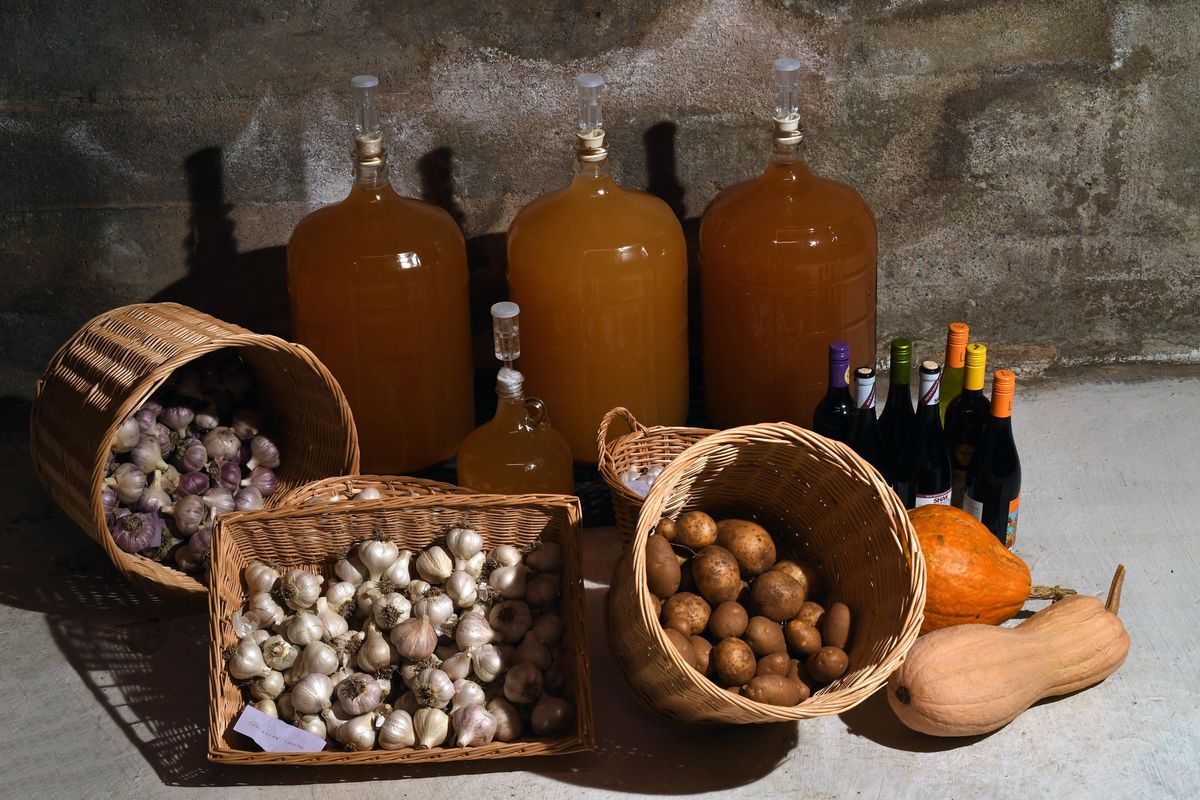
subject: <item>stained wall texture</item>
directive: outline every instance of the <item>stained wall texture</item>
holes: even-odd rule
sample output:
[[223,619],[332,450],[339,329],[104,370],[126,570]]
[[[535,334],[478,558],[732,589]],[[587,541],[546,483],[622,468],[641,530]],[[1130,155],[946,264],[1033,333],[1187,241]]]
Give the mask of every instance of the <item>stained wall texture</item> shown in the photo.
[[0,21],[0,394],[27,396],[52,351],[89,316],[116,305],[153,298],[181,299],[259,329],[286,330],[283,248],[295,223],[311,208],[341,198],[348,184],[348,77],[365,71],[379,74],[396,186],[454,209],[470,242],[476,307],[503,293],[504,230],[522,204],[570,179],[574,73],[600,70],[610,82],[606,113],[618,180],[652,190],[671,202],[691,230],[715,192],[762,169],[766,157],[770,59],[788,53],[805,63],[803,111],[813,169],[856,186],[876,211],[880,233],[879,342],[901,333],[917,337],[922,354],[937,355],[947,321],[965,318],[998,362],[1033,372],[1054,365],[1116,360],[1200,362],[1200,4],[1149,0],[689,0],[357,2],[179,4],[75,1],[8,5]]

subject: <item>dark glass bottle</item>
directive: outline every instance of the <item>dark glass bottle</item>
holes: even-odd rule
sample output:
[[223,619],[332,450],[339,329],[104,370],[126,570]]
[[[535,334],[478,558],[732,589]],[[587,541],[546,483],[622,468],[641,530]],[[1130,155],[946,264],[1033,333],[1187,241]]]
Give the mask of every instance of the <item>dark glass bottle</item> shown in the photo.
[[990,421],[972,461],[968,474],[964,509],[982,521],[1006,547],[1011,548],[1015,541],[1021,484],[1020,460],[1012,433],[1011,409],[1015,385],[1015,374],[1008,370],[997,370],[994,374]]
[[899,469],[903,491],[896,489],[908,509],[928,504],[950,505],[952,477],[950,460],[940,422],[939,403],[940,366],[935,361],[923,361],[920,368],[920,400],[915,422],[903,451],[903,460]]
[[834,341],[829,344],[829,379],[827,392],[813,411],[813,431],[828,438],[848,443],[851,423],[856,409],[848,387],[849,344],[844,341]]
[[882,438],[876,413],[875,370],[867,365],[855,369],[855,399],[857,408],[852,423],[849,443],[856,453],[878,470],[884,480],[890,483],[893,468]]
[[893,466],[892,484],[895,489],[896,468],[900,463],[904,444],[914,424],[915,417],[910,388],[910,379],[913,343],[908,338],[896,338],[891,343],[889,390],[885,407],[879,417],[879,427],[890,462]]
[[967,473],[990,416],[990,404],[983,392],[984,378],[986,366],[986,346],[974,342],[966,346],[965,359],[964,389],[947,407],[945,417],[945,436],[952,464],[952,490],[951,505],[962,508]]

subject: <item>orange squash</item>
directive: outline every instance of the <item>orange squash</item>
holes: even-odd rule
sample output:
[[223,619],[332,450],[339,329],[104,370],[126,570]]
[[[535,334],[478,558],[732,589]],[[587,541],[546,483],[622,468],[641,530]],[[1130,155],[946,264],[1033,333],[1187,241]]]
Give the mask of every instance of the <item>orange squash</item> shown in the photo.
[[926,505],[908,512],[926,561],[926,601],[922,634],[948,626],[973,623],[997,625],[1013,617],[1023,606],[1030,593],[1031,581],[1029,569],[1023,561],[1005,548],[986,526],[961,509],[940,505]]

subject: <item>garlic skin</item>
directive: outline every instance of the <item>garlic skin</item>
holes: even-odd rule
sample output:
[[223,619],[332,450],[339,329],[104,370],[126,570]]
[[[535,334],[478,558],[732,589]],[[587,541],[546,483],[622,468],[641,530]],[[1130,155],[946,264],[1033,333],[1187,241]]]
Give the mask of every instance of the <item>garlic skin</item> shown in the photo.
[[411,565],[412,553],[407,550],[400,550],[396,559],[383,573],[383,578],[390,581],[396,588],[403,588],[408,586],[412,579],[411,572]]
[[378,734],[378,741],[381,748],[385,750],[396,750],[411,747],[416,743],[416,737],[413,718],[407,710],[395,709],[386,715]]
[[561,581],[558,573],[541,573],[526,583],[525,600],[532,606],[538,608],[546,607],[554,604],[558,601]]
[[369,580],[378,581],[389,566],[393,564],[399,556],[399,548],[394,542],[381,538],[363,541],[358,545],[357,552],[360,561],[367,571]]
[[261,648],[250,638],[240,640],[227,663],[228,670],[233,677],[238,680],[247,680],[253,678],[264,677],[272,671],[265,663]]
[[519,550],[511,545],[505,544],[498,546],[492,550],[488,560],[495,566],[500,567],[518,565],[521,561],[521,554]]
[[330,610],[334,613],[341,615],[345,615],[349,609],[350,603],[354,601],[357,585],[348,581],[339,581],[330,584],[326,590],[325,599]]
[[278,605],[270,594],[265,592],[261,592],[250,596],[248,607],[257,617],[261,627],[276,627],[284,620],[285,611]]
[[531,630],[522,640],[513,655],[513,664],[520,664],[529,663],[534,665],[538,670],[543,672],[551,666],[553,658],[552,653]]
[[472,704],[461,707],[451,713],[451,720],[455,731],[457,745],[464,747],[477,746],[491,742],[495,736],[497,725],[495,720],[482,704]]
[[455,571],[464,572],[477,580],[481,577],[486,561],[486,556],[481,552],[467,559],[459,558],[455,558]]
[[287,620],[284,635],[292,643],[299,646],[305,646],[320,640],[324,637],[325,631],[323,624],[317,615],[307,611],[299,611]]
[[412,605],[409,600],[399,593],[392,592],[375,599],[372,604],[372,619],[381,630],[390,630],[403,621],[410,618],[412,614]]
[[393,648],[377,627],[369,621],[365,627],[365,639],[358,649],[355,655],[357,665],[360,670],[367,673],[374,673],[393,663]]
[[508,742],[516,741],[522,735],[523,727],[520,714],[514,705],[502,697],[495,697],[484,706],[496,722],[495,741]]
[[525,564],[531,569],[539,573],[552,572],[559,570],[562,564],[562,548],[557,542],[543,541],[533,550],[528,553],[525,558]]
[[529,607],[525,602],[518,600],[511,600],[499,604],[493,607],[488,616],[489,623],[502,641],[512,643],[519,642],[526,635],[533,623],[532,613]]
[[557,644],[561,641],[564,629],[563,621],[557,613],[547,612],[534,621],[531,630],[536,637],[544,644],[549,646]]
[[442,670],[434,668],[425,668],[419,672],[411,687],[419,705],[434,708],[444,708],[453,698],[456,692],[454,682]]
[[486,644],[472,651],[472,668],[476,676],[484,683],[488,683],[495,679],[506,668],[506,662],[500,650],[493,644]]
[[448,532],[445,537],[447,548],[453,556],[463,559],[470,559],[482,551],[483,540],[480,534],[470,528],[455,528]]
[[552,695],[547,694],[542,696],[533,709],[531,716],[531,725],[535,734],[539,736],[547,736],[563,733],[573,720],[574,710],[568,702]]
[[450,619],[454,612],[454,605],[449,595],[440,594],[430,594],[416,601],[413,605],[413,616],[426,618],[435,629],[441,629]]
[[302,677],[293,687],[291,693],[291,700],[296,711],[305,714],[316,714],[330,708],[334,685],[330,677],[321,673],[313,672]]
[[468,613],[461,617],[455,630],[455,641],[459,649],[464,652],[494,641],[496,635],[487,620],[482,614]]
[[450,677],[454,680],[465,679],[470,673],[472,661],[470,652],[458,652],[446,659],[442,662],[441,669]]
[[[347,582],[357,587],[367,579],[367,570],[361,563],[356,553],[346,558],[340,559],[335,563],[334,572],[340,581]],[[311,498],[315,500],[319,498]]]
[[257,616],[252,610],[244,613],[240,610],[234,611],[229,619],[235,635],[239,640],[247,637],[259,629],[260,624]]
[[433,654],[437,645],[437,634],[427,618],[423,617],[414,617],[397,624],[391,631],[389,637],[399,654],[407,658],[417,660],[426,658]]
[[266,675],[253,680],[250,685],[249,692],[252,698],[256,700],[274,700],[280,696],[286,687],[282,672],[273,670]]
[[328,731],[325,723],[320,716],[314,715],[303,715],[293,724],[297,727],[323,739],[328,738]]
[[445,742],[449,732],[449,718],[442,710],[433,708],[419,708],[413,716],[413,724],[417,747],[421,750],[439,746]]
[[526,662],[511,667],[506,674],[504,684],[504,696],[511,702],[518,704],[527,704],[536,701],[542,692],[543,684],[542,672],[533,664]]
[[280,576],[278,571],[260,561],[253,561],[243,570],[243,576],[249,594],[268,593],[272,591]]
[[316,616],[319,620],[324,630],[324,639],[329,640],[335,639],[349,631],[349,625],[345,617],[332,611],[328,603],[327,597],[322,596],[317,600],[316,609]]
[[298,611],[311,608],[320,596],[323,579],[319,576],[301,569],[291,569],[280,579],[279,592],[287,606]]
[[455,693],[451,701],[453,711],[468,705],[477,704],[482,705],[485,701],[485,691],[478,683],[465,679],[457,679],[453,681]]
[[277,634],[267,639],[261,647],[265,664],[275,670],[283,671],[293,666],[300,654],[300,648],[288,641],[282,636]]
[[364,714],[377,708],[383,700],[382,686],[374,677],[359,673],[354,673],[336,685],[335,692],[342,707],[346,712],[356,716]]
[[450,597],[456,607],[461,608],[473,606],[478,598],[476,579],[465,571],[455,571],[447,579],[445,585],[446,594]]
[[415,564],[417,572],[422,578],[430,583],[440,583],[446,580],[454,570],[454,563],[450,556],[439,545],[433,545],[423,551],[417,558]]
[[525,595],[527,569],[524,565],[519,563],[514,565],[498,567],[491,574],[488,579],[488,583],[506,599],[520,599]]

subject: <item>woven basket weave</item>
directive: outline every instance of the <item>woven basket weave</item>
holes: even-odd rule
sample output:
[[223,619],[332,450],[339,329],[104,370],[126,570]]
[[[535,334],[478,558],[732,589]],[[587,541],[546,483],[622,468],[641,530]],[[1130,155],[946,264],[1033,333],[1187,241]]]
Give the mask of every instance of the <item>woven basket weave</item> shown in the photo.
[[[317,765],[348,764],[441,763],[526,756],[556,755],[591,749],[595,743],[584,619],[584,596],[579,535],[582,516],[577,498],[557,495],[485,495],[467,494],[335,503],[230,514],[220,517],[214,531],[209,602],[210,650],[209,760],[240,765],[272,764]],[[502,543],[525,549],[537,541],[557,541],[563,549],[563,574],[560,612],[565,627],[562,648],[567,675],[565,697],[575,709],[575,728],[558,739],[526,739],[467,748],[457,747],[354,752],[280,753],[258,751],[246,738],[231,729],[245,702],[225,669],[222,652],[237,641],[229,618],[244,602],[243,568],[256,558],[285,568],[300,567],[331,576],[336,552],[369,537],[377,527],[404,548],[416,551],[440,540],[450,528],[468,526],[481,533],[487,551]]]
[[[661,426],[648,427],[640,423],[628,409],[618,406],[605,415],[598,430],[597,440],[598,454],[598,469],[610,492],[616,522],[623,541],[632,540],[644,498],[629,489],[621,480],[621,474],[630,469],[642,471],[655,466],[666,466],[686,449],[715,431],[709,429]],[[624,421],[631,431],[609,442],[610,426],[618,419]]]
[[[686,722],[715,723],[760,723],[797,720],[844,712],[872,694],[900,664],[921,627],[925,594],[925,566],[915,534],[902,503],[873,468],[845,446],[788,423],[749,425],[712,435],[679,456],[655,482],[642,509],[631,548],[616,566],[606,608],[609,642],[632,690],[641,702],[667,716]],[[706,511],[718,519],[732,517],[755,519],[771,532],[781,556],[817,564],[833,598],[846,603],[852,611],[853,632],[847,673],[796,707],[765,705],[729,693],[690,667],[667,641],[652,605],[646,579],[646,543],[658,520],[693,509]]]
[[412,498],[434,495],[467,494],[469,490],[455,485],[437,481],[404,476],[378,475],[347,475],[322,479],[294,489],[281,496],[276,504],[279,507],[303,505],[314,498],[321,497],[325,498],[337,495],[348,498],[367,488],[377,488],[384,497]]
[[179,367],[206,354],[235,347],[255,374],[258,395],[268,430],[282,452],[281,488],[266,500],[273,506],[291,489],[325,476],[357,472],[359,456],[357,436],[347,399],[333,377],[308,349],[272,336],[256,334],[179,304],[157,303],[120,307],[90,320],[55,353],[38,385],[31,418],[31,448],[35,470],[52,498],[86,533],[102,545],[113,562],[132,582],[155,593],[173,598],[201,600],[207,589],[195,579],[171,566],[119,549],[108,532],[101,503],[100,489],[111,441],[118,425],[132,414]]

